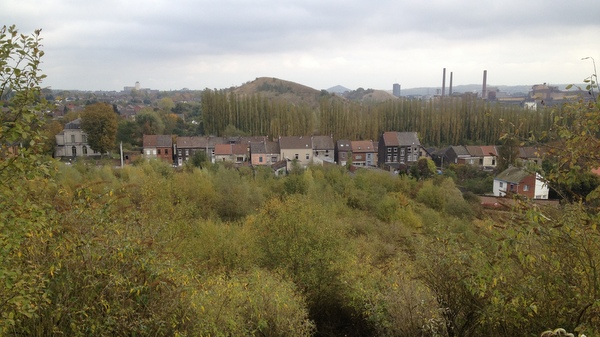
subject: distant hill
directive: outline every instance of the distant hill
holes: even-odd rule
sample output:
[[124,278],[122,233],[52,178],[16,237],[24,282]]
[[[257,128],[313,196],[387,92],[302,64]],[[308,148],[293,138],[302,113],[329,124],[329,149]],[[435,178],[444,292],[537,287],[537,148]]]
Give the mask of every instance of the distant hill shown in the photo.
[[367,102],[379,102],[396,98],[392,95],[384,90],[367,89],[360,88],[356,90],[351,90],[342,86],[338,86],[325,90],[317,90],[304,85],[289,81],[270,77],[259,77],[238,87],[228,89],[237,94],[244,95],[258,94],[269,99],[285,101],[285,102],[298,105],[303,104],[314,107],[318,107],[320,99],[323,95],[333,95],[338,98],[354,101]]
[[266,98],[286,101],[286,102],[294,104],[306,104],[312,106],[318,106],[319,99],[324,93],[321,91],[293,82],[270,77],[258,77],[254,81],[248,82],[239,87],[233,88],[232,91],[237,94],[259,94]]
[[326,90],[330,93],[341,94],[352,91],[351,89],[345,87],[340,85],[335,85],[337,86],[332,87]]
[[383,90],[369,89],[358,88],[357,90],[352,91],[341,94],[346,99],[354,101],[369,102],[377,102],[386,101],[392,99],[397,99],[392,94],[388,92]]

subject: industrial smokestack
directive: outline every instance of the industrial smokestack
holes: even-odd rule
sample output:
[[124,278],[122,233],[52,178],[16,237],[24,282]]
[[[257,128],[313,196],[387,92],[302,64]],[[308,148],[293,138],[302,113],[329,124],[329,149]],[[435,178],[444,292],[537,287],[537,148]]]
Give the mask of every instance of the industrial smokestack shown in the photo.
[[482,99],[486,100],[487,98],[487,70],[484,70],[483,73],[483,80],[482,95]]
[[443,68],[443,73],[442,90],[442,94],[441,94],[443,98],[445,95],[445,88],[446,72],[446,68]]
[[453,72],[450,72],[450,76],[449,89],[449,96],[452,96],[453,88]]

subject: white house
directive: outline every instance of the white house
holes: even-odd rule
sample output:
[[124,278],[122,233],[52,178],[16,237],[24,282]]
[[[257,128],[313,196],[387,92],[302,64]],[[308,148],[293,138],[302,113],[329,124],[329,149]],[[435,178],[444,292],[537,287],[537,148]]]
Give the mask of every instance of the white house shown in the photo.
[[539,173],[534,173],[526,171],[524,168],[518,167],[510,167],[494,178],[493,192],[495,196],[501,197],[510,194],[522,195],[532,199],[548,199],[549,189]]
[[77,157],[98,156],[100,153],[93,151],[89,146],[87,142],[87,135],[81,128],[81,119],[76,119],[66,124],[62,132],[61,132],[55,136],[56,142],[55,152],[54,156],[57,158],[66,157]]

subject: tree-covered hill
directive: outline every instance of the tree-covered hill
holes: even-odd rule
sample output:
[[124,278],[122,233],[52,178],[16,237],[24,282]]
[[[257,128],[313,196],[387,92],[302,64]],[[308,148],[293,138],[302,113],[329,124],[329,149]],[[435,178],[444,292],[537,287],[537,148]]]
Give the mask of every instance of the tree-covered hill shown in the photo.
[[274,99],[296,105],[306,105],[314,108],[318,107],[319,98],[322,94],[322,92],[304,85],[289,81],[270,77],[259,77],[238,87],[232,88],[232,92],[241,96],[246,95],[252,95],[259,94],[265,98]]

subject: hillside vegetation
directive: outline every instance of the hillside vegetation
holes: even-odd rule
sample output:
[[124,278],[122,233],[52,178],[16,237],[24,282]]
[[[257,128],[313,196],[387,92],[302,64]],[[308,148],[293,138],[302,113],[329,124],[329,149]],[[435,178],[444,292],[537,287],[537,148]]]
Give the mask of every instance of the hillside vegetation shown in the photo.
[[275,78],[263,77],[259,77],[253,81],[245,83],[244,85],[232,89],[231,92],[241,96],[248,95],[254,95],[259,94],[266,98],[297,105],[301,104],[310,106],[314,108],[318,107],[319,98],[322,94],[321,91],[293,82]]
[[[426,181],[362,170],[353,177],[340,168],[315,167],[277,179],[269,171],[235,170],[219,166],[175,172],[168,165],[154,161],[123,168],[57,165],[53,183],[26,182],[9,203],[3,198],[3,214],[10,223],[19,219],[25,235],[13,257],[34,277],[30,286],[17,282],[0,292],[4,298],[2,332],[9,335],[45,336],[59,333],[70,336],[141,335],[219,336],[242,335],[296,336],[327,335],[372,336],[407,335],[476,336],[532,335],[554,325],[598,333],[597,277],[594,273],[600,250],[600,239],[594,226],[599,219],[575,205],[557,209],[488,215],[463,198],[451,179],[442,176]],[[32,290],[25,298],[15,297],[17,289]],[[24,214],[35,205],[35,213]]]
[[[467,193],[463,196],[452,177],[440,175],[424,180],[366,169],[351,173],[342,167],[313,167],[289,172],[286,177],[275,177],[270,169],[205,165],[202,170],[189,165],[178,171],[165,162],[144,160],[121,169],[78,161],[68,166],[43,155],[42,127],[47,107],[40,95],[40,30],[29,36],[19,35],[14,27],[0,29],[0,92],[4,107],[0,132],[0,336],[441,336],[445,337],[506,336],[534,336],[557,327],[591,336],[600,335],[600,234],[600,190],[596,182],[579,179],[600,162],[600,107],[595,100],[579,100],[556,112],[551,128],[541,134],[552,142],[552,158],[543,169],[549,184],[567,195],[563,204],[553,209],[515,198],[514,208],[507,211],[481,211],[476,197]],[[512,125],[502,136],[506,142],[521,140],[519,125]],[[214,103],[227,96],[215,92]]]

